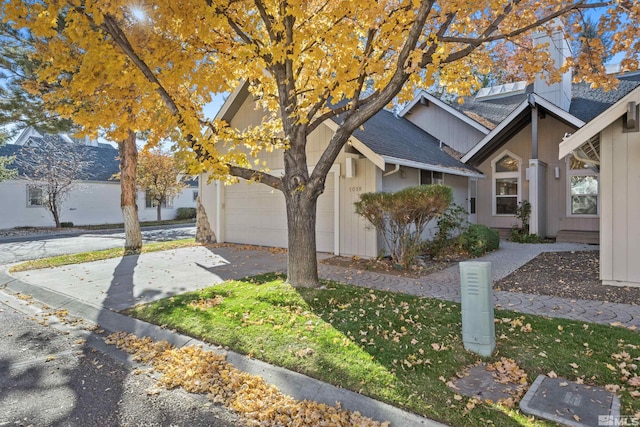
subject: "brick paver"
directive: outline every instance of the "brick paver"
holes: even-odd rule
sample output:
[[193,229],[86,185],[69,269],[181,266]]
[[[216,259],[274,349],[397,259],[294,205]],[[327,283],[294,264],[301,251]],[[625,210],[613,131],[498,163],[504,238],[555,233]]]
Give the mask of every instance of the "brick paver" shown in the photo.
[[[640,306],[587,300],[573,299],[504,291],[494,291],[494,300],[497,308],[532,314],[605,324],[618,322],[623,326],[640,328]],[[452,301],[460,303],[460,285],[459,268],[457,264],[446,269],[418,279],[340,267],[320,263],[319,270],[321,278],[349,283],[360,286]],[[494,282],[506,276],[543,252],[593,250],[597,250],[598,246],[567,243],[543,244],[519,244],[501,240],[501,249],[476,259],[476,261],[492,261],[492,274]]]

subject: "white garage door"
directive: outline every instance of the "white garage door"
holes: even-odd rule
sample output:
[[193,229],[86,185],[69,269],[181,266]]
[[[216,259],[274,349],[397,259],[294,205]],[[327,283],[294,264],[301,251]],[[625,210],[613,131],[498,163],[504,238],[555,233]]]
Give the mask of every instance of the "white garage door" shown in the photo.
[[[284,195],[279,191],[259,183],[249,184],[242,181],[225,189],[225,241],[235,243],[280,247],[287,247],[287,227]],[[333,172],[326,179],[325,191],[318,199],[316,233],[317,251],[334,253],[334,196],[335,186]]]

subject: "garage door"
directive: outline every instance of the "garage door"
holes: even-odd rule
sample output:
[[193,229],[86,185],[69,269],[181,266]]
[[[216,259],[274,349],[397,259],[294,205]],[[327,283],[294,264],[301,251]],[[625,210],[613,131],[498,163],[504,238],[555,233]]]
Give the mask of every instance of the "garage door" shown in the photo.
[[[225,189],[225,241],[235,243],[280,247],[287,247],[287,227],[284,195],[279,191],[262,184],[249,184],[244,180]],[[318,200],[316,231],[317,251],[334,253],[334,198],[335,186],[333,172],[326,179],[325,191]]]

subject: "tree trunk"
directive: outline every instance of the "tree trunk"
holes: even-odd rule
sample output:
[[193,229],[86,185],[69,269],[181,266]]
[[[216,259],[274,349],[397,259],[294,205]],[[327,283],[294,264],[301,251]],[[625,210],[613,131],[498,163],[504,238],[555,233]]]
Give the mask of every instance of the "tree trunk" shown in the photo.
[[157,202],[157,221],[161,221],[161,214],[162,204],[162,200],[156,200]]
[[142,238],[138,214],[136,180],[137,157],[136,136],[135,132],[130,131],[128,137],[123,141],[118,144],[120,160],[121,205],[123,215],[125,234],[125,255],[136,254],[140,253],[142,245]]
[[61,223],[57,206],[56,205],[54,201],[51,207],[51,212],[55,223],[55,227],[58,228],[62,227],[61,226]]
[[287,213],[288,239],[288,266],[287,281],[295,287],[306,287],[315,288],[320,286],[317,267],[316,240],[315,226],[316,220],[317,197],[309,196],[303,191],[294,191],[293,194],[285,194]]
[[196,234],[195,238],[196,242],[206,244],[216,243],[216,237],[210,225],[206,211],[202,203],[201,204],[201,199],[198,195],[196,202],[197,203],[196,222]]

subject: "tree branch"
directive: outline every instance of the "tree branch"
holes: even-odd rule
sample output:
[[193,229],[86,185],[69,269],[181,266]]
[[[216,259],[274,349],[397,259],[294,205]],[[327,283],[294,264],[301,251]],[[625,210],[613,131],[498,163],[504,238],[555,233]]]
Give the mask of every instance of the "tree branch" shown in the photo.
[[278,190],[283,191],[283,183],[281,178],[276,178],[276,177],[265,172],[250,169],[228,164],[229,174],[249,181],[249,180],[261,183]]

